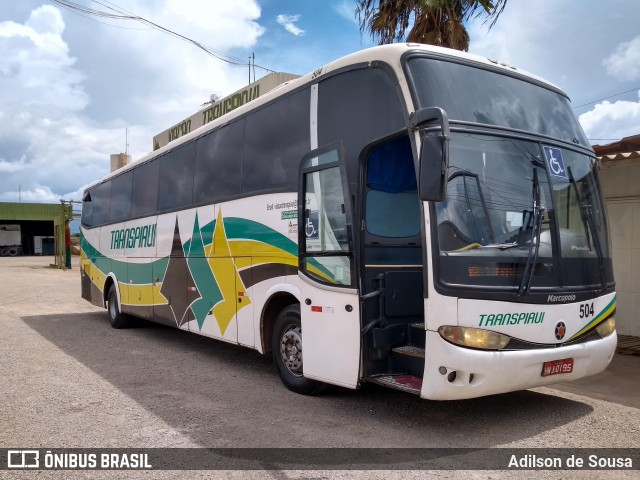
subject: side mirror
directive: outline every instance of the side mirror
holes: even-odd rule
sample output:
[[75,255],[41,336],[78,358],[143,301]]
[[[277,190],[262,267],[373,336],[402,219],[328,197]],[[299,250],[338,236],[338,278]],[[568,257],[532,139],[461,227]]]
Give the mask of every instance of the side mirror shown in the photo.
[[448,118],[446,112],[438,107],[429,107],[418,110],[411,118],[411,126],[416,129],[427,122],[437,121],[441,128],[437,135],[423,134],[421,140],[419,174],[419,198],[424,201],[442,201],[446,197],[447,179],[447,173],[449,161],[449,146],[450,132]]
[[422,137],[420,152],[419,179],[419,196],[422,201],[434,201],[438,202],[445,199],[448,181],[447,174],[449,159],[449,139],[442,135],[428,135]]

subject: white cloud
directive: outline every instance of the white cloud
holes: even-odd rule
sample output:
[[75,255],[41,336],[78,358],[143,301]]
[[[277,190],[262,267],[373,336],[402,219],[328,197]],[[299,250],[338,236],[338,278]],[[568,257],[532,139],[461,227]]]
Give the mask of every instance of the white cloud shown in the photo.
[[276,19],[277,23],[284,27],[286,30],[295,36],[302,36],[306,32],[294,24],[300,19],[300,15],[286,15],[282,14],[278,15]]
[[3,159],[0,159],[0,173],[11,173],[19,171],[24,169],[25,168],[23,163],[21,162],[9,162]]
[[604,59],[602,63],[605,67],[608,74],[612,76],[619,77],[626,80],[635,80],[640,79],[640,35],[628,42],[625,42],[618,45],[614,53]]
[[[149,113],[149,117],[140,119],[148,124],[153,123],[160,127],[153,133],[158,133],[190,115],[215,92],[222,98],[246,83],[246,67],[229,64],[208,54],[189,43],[154,30],[131,30],[123,34],[121,29],[107,28],[100,34],[112,41],[115,48],[110,52],[105,50],[103,54],[113,56],[108,60],[112,63],[118,62],[124,67],[138,69],[131,74],[137,81],[134,89],[129,92],[131,103],[127,108]],[[252,47],[266,30],[257,22],[262,12],[257,0],[239,0],[232,2],[212,2],[208,0],[166,0],[162,2],[146,2],[136,7],[135,13],[156,23],[188,37],[215,51],[218,56],[226,58],[226,53],[231,49]],[[113,78],[127,86],[127,78],[121,79]],[[248,62],[247,58],[237,58],[238,63]]]
[[48,4],[33,10],[24,24],[8,21],[0,22],[0,51],[4,52],[0,59],[0,108],[4,125],[0,133],[0,170],[3,174],[3,181],[0,187],[0,196],[5,200],[18,200],[18,191],[22,188],[22,199],[28,201],[47,201],[56,200],[68,189],[77,189],[76,182],[86,181],[98,172],[94,169],[82,170],[77,168],[77,162],[83,158],[87,161],[97,159],[95,154],[86,156],[83,146],[87,146],[87,138],[79,128],[73,129],[73,125],[78,123],[78,114],[89,104],[89,98],[81,84],[84,77],[74,66],[76,59],[70,56],[68,47],[62,36],[65,26],[59,10]]
[[250,47],[254,45],[258,37],[263,34],[264,28],[257,23],[262,11],[257,0],[238,0],[231,2],[223,2],[207,0],[167,0],[163,6],[151,1],[146,13],[146,18],[153,18],[155,22],[174,30],[209,46],[214,46],[216,50],[223,51],[230,48],[245,47]]
[[27,109],[23,110],[25,101],[29,106],[55,112],[57,108],[80,110],[88,104],[88,97],[80,85],[83,75],[73,67],[76,60],[69,56],[68,46],[61,37],[64,30],[64,23],[59,11],[55,7],[44,5],[32,11],[30,16],[24,25],[9,21],[0,22],[0,43],[3,53],[0,59],[0,69],[3,87],[11,86],[0,91],[0,100],[3,106],[11,105],[26,116],[32,113]]
[[590,111],[579,116],[579,120],[588,138],[599,139],[620,139],[627,136],[635,135],[639,133],[640,118],[640,102],[618,101],[612,103],[607,101],[598,104]]
[[538,0],[534,2],[509,2],[493,28],[488,32],[488,25],[480,20],[471,20],[468,26],[471,39],[469,51],[491,58],[500,60],[535,74],[559,86],[569,94],[575,104],[581,104],[638,86],[634,85],[617,87],[602,67],[600,60],[608,56],[620,43],[629,39],[629,32],[637,31],[637,19],[640,14],[640,3],[636,0],[610,0],[606,2],[590,3],[587,13],[583,2],[559,2],[555,0]]
[[16,191],[9,191],[0,193],[0,201],[15,202],[19,200],[22,202],[31,203],[55,203],[59,201],[61,197],[55,194],[46,186],[38,185],[29,190],[22,190],[16,189]]
[[[110,154],[125,151],[125,127],[128,126],[129,152],[135,160],[152,150],[152,136],[195,112],[211,93],[226,95],[246,83],[246,68],[228,65],[173,37],[129,23],[135,30],[109,27],[69,14],[73,29],[66,25],[61,10],[51,5],[42,5],[32,11],[27,19],[0,22],[0,121],[0,201],[18,201],[19,189],[23,201],[51,202],[63,198],[79,199],[84,187],[108,173]],[[251,47],[265,30],[257,22],[261,12],[257,0],[241,0],[221,3],[204,0],[166,0],[149,6],[147,2],[129,6],[135,13],[197,40],[223,54],[230,49]]]

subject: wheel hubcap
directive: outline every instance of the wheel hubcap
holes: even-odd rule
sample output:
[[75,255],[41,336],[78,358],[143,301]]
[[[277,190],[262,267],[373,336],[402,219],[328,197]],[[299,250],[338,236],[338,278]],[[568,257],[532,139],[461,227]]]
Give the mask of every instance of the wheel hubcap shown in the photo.
[[283,364],[285,365],[292,374],[299,376],[302,374],[303,359],[302,354],[301,331],[300,327],[296,326],[291,326],[283,333],[280,344],[280,352]]

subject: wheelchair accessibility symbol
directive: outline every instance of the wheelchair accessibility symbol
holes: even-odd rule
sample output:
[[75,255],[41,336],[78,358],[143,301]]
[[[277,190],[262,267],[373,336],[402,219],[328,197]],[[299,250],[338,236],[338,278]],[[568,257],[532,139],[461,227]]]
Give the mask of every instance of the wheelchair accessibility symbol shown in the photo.
[[311,239],[319,239],[318,224],[318,211],[310,211],[309,216],[306,220],[305,225],[305,232],[306,238]]
[[546,146],[543,147],[547,163],[550,174],[558,177],[567,178],[567,174],[565,168],[562,156],[562,153],[560,149]]

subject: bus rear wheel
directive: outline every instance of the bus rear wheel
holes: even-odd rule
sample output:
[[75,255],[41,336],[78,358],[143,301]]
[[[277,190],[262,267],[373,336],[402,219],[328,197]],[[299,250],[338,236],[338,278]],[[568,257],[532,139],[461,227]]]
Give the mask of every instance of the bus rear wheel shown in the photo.
[[274,326],[272,334],[272,354],[276,368],[283,383],[290,390],[298,394],[311,395],[321,391],[323,384],[319,382],[305,378],[303,374],[303,363],[301,318],[299,305],[290,305],[280,312]]
[[129,317],[121,312],[118,305],[116,287],[113,283],[109,289],[107,299],[107,311],[112,328],[119,329],[128,327],[130,322]]

